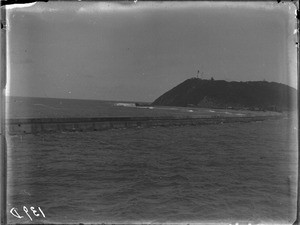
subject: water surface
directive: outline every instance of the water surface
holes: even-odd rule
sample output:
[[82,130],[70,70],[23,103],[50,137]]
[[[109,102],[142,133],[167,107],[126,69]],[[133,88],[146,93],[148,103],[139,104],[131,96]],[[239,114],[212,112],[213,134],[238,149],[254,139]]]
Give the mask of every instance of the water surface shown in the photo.
[[[47,218],[35,222],[63,223],[148,222],[232,222],[247,221],[255,223],[262,222],[292,223],[295,217],[297,164],[297,130],[293,123],[287,119],[258,122],[197,126],[144,128],[137,128],[96,132],[42,134],[36,135],[8,136],[8,208],[15,207],[21,209],[23,205],[41,206]],[[21,221],[8,214],[9,223],[31,222],[26,217]]]

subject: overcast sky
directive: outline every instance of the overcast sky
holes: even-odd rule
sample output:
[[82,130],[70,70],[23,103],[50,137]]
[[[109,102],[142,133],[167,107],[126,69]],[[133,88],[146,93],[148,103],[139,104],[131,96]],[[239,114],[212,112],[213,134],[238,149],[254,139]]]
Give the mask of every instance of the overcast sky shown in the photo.
[[152,101],[171,88],[189,78],[196,76],[198,69],[204,73],[203,77],[233,81],[264,80],[284,83],[296,87],[296,59],[295,8],[292,3],[257,2],[253,3],[187,2],[183,3],[173,2],[103,3],[91,2],[41,2],[25,6],[8,9],[8,33],[9,71],[7,95],[22,96],[110,100]]

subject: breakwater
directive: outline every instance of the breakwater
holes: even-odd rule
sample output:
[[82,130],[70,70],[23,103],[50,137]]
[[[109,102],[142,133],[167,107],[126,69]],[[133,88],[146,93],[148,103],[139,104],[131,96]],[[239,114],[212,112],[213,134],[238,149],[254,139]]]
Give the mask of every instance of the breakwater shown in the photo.
[[35,134],[40,133],[63,132],[73,132],[94,131],[98,131],[110,129],[116,129],[140,127],[170,126],[200,125],[215,124],[238,122],[243,122],[262,121],[268,119],[275,119],[280,117],[278,116],[251,116],[247,117],[212,117],[190,118],[161,117],[114,117],[92,118],[47,118],[25,119],[8,119],[6,122],[6,130],[9,135],[24,134]]

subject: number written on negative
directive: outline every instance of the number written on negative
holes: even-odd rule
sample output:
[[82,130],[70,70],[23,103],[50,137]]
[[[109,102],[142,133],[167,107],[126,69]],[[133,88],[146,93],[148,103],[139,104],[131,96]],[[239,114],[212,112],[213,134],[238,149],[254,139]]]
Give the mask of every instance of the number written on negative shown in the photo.
[[[25,206],[23,206],[23,210],[27,216],[32,222],[33,218],[38,217],[44,217],[44,218],[46,217],[44,213],[40,207],[37,207],[37,209],[34,207],[33,206],[29,207],[29,209]],[[13,216],[17,218],[22,219],[24,216],[21,215],[21,212],[19,213],[17,208],[13,207],[14,208],[11,208],[10,212]]]

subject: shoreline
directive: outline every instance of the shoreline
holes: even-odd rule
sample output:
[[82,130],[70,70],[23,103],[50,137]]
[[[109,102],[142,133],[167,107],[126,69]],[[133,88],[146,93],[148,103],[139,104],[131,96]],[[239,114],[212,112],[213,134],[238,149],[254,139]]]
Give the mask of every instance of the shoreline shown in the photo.
[[227,123],[263,121],[270,119],[276,119],[283,118],[283,115],[266,115],[262,116],[210,116],[193,118],[191,117],[119,117],[103,117],[89,118],[85,117],[79,118],[41,118],[19,119],[7,119],[5,125],[7,134],[11,135],[26,134],[50,133],[59,132],[74,132],[97,131],[101,131],[111,129],[138,128],[154,127],[161,126],[165,127],[178,126],[187,126],[192,125],[192,126]]

